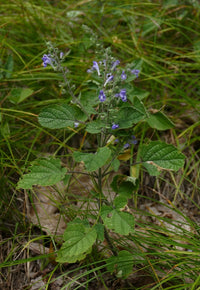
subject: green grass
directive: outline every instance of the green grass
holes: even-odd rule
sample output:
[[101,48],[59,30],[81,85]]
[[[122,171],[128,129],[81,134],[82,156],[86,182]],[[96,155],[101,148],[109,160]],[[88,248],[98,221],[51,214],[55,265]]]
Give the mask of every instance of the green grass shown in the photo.
[[[104,289],[111,289],[112,283],[118,289],[199,289],[200,285],[199,247],[200,223],[199,219],[200,205],[199,161],[200,155],[199,145],[200,85],[199,77],[200,65],[200,25],[199,21],[200,5],[197,1],[155,1],[84,1],[0,0],[1,13],[0,24],[0,104],[1,108],[0,155],[0,207],[1,211],[0,220],[1,268],[0,281],[10,288],[18,273],[17,284],[29,290],[28,285],[35,283],[28,275],[34,271],[29,267],[36,261],[45,278],[45,290],[58,279],[64,279],[64,285],[72,289],[91,289],[92,285],[104,285]],[[131,209],[136,216],[136,234],[118,239],[118,246],[131,252],[135,258],[132,276],[123,281],[117,281],[115,274],[109,275],[104,262],[110,254],[105,243],[100,250],[96,249],[82,262],[75,265],[56,265],[54,259],[43,253],[35,254],[29,250],[30,243],[35,239],[50,249],[54,247],[55,251],[60,245],[56,236],[49,236],[27,219],[27,199],[33,200],[34,193],[16,189],[16,184],[31,162],[39,156],[55,153],[64,159],[74,145],[74,133],[68,130],[54,131],[41,128],[37,120],[37,116],[44,106],[60,102],[69,97],[67,93],[63,96],[58,83],[62,78],[50,68],[43,69],[41,57],[46,52],[46,41],[50,41],[68,54],[65,64],[71,72],[70,80],[77,85],[77,96],[87,79],[87,71],[95,57],[95,52],[88,33],[82,28],[83,24],[91,28],[104,45],[112,47],[113,55],[121,61],[122,65],[137,59],[143,59],[143,70],[135,83],[138,88],[146,90],[149,94],[144,103],[150,108],[163,109],[176,125],[174,129],[157,134],[151,129],[139,126],[137,137],[146,136],[156,139],[160,139],[175,145],[187,155],[184,169],[177,174],[163,174],[157,178],[148,178],[145,172],[140,176],[141,184],[137,194],[137,208],[132,204]],[[69,219],[79,214],[84,216],[82,209],[73,205],[81,200],[89,206],[91,202],[85,197],[72,193],[68,200],[65,193],[60,192],[61,199],[52,201],[65,218]],[[34,90],[32,94],[19,103],[13,101],[13,90],[17,88]],[[173,214],[183,218],[181,224],[176,226]],[[162,205],[163,212],[159,214],[151,204]],[[113,237],[113,244],[117,246]],[[148,203],[146,207],[140,206]],[[171,212],[167,213],[170,206]]]

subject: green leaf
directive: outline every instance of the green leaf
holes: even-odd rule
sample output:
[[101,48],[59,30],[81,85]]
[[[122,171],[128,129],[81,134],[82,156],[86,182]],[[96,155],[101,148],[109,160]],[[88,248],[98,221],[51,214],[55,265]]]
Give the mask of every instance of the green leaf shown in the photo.
[[118,278],[127,278],[130,273],[132,272],[133,266],[133,255],[127,251],[125,250],[121,250],[123,251],[120,251],[117,257],[110,257],[106,262],[108,271],[112,273],[115,271]]
[[[119,129],[122,129],[132,127],[132,126],[148,116],[144,106],[142,102],[136,97],[134,99],[134,106],[132,107],[128,105],[126,105],[120,109],[115,119],[115,123],[118,124],[119,124]],[[128,119],[127,117],[128,115]]]
[[86,131],[89,133],[94,134],[100,133],[102,129],[103,128],[105,127],[105,123],[103,121],[99,120],[95,120],[89,123],[88,124],[86,127]]
[[154,141],[147,144],[149,145],[144,145],[141,150],[140,156],[142,160],[143,164],[144,167],[148,170],[149,174],[154,176],[158,175],[161,170],[163,169],[176,171],[182,167],[183,167],[184,163],[185,156],[181,153],[172,145],[167,144],[163,142],[158,141]]
[[5,78],[10,78],[12,75],[13,71],[14,63],[12,55],[9,55],[6,62],[5,67]]
[[95,109],[92,107],[96,106],[98,98],[97,96],[96,87],[95,90],[89,87],[92,85],[88,84],[87,84],[87,86],[86,90],[81,92],[80,95],[80,102],[83,107],[84,107],[85,111],[89,114],[95,114],[97,113]]
[[111,206],[103,205],[101,209],[101,216],[103,220],[108,216],[106,215],[110,215],[109,214],[113,209],[113,207]]
[[82,11],[74,10],[70,10],[72,11],[68,11],[66,14],[66,16],[72,19],[73,20],[77,17],[83,15],[83,12]]
[[4,78],[4,73],[3,64],[0,58],[0,80]]
[[[136,59],[135,61],[128,65],[128,66],[131,70],[136,69],[140,71],[142,70],[143,60],[144,59]],[[137,77],[133,74],[129,74],[126,81],[129,82],[136,79]]]
[[92,248],[92,246],[95,242],[97,237],[97,235],[96,231],[94,227],[92,228],[88,227],[83,224],[79,223],[73,223],[73,222],[69,224],[68,225],[67,229],[66,229],[63,237],[65,241],[62,246],[60,250],[58,251],[58,255],[56,261],[62,263],[74,263],[77,261],[84,259],[87,254],[91,252]]
[[123,85],[123,88],[126,89],[127,94],[128,98],[131,102],[132,104],[133,102],[135,97],[136,97],[140,100],[142,100],[148,96],[149,94],[150,93],[145,90],[140,88],[135,87],[129,83],[127,83]]
[[142,37],[144,37],[150,33],[152,33],[155,29],[156,31],[161,27],[159,26],[163,23],[162,22],[161,18],[154,18],[150,19],[152,21],[149,21],[149,18],[143,26],[142,29]]
[[123,196],[117,196],[114,200],[114,204],[116,209],[119,210],[123,209],[127,204],[127,198]]
[[147,124],[148,122],[149,126],[158,130],[166,130],[174,127],[174,125],[173,123],[164,113],[160,112],[156,112],[155,114],[151,114],[149,118],[147,120]]
[[34,161],[33,165],[30,169],[31,172],[22,176],[22,178],[18,183],[18,188],[29,189],[31,189],[33,185],[35,185],[48,186],[53,185],[60,181],[65,177],[66,169],[61,167],[61,161],[58,159],[49,158],[51,159],[42,159]]
[[103,220],[106,227],[113,231],[122,235],[127,235],[132,232],[134,232],[134,220],[133,216],[129,213],[120,211],[115,209],[109,211],[109,208],[107,207],[102,207],[102,211],[101,215]]
[[113,160],[111,164],[111,166],[115,172],[117,172],[119,168],[120,164],[120,162],[117,158]]
[[83,161],[85,164],[86,170],[90,172],[94,171],[100,168],[104,165],[105,165],[107,161],[111,155],[111,151],[110,149],[106,147],[101,147],[103,148],[99,148],[96,153],[90,153],[74,152],[73,155],[75,161],[79,162]]
[[96,223],[98,224],[94,224],[96,225],[94,226],[96,230],[97,234],[97,240],[99,240],[103,242],[104,240],[104,225],[100,223]]
[[3,123],[5,124],[1,124],[1,133],[4,138],[9,138],[10,136],[10,130],[9,123],[7,122]]
[[115,175],[113,179],[111,185],[112,189],[117,193],[124,197],[129,198],[131,198],[134,190],[137,188],[137,183],[134,184],[133,180],[128,176],[124,175]]
[[129,90],[128,88],[127,93],[127,94],[130,101],[133,102],[134,98],[135,97],[136,97],[140,100],[142,100],[148,96],[149,94],[150,93],[145,90],[140,88],[135,87],[131,87],[133,88]]
[[33,94],[34,91],[32,89],[26,88],[15,88],[17,89],[12,89],[9,96],[8,97],[8,98],[11,102],[15,104],[19,104],[20,103]]
[[71,106],[65,103],[61,105],[55,105],[47,108],[42,111],[39,115],[38,120],[41,125],[47,128],[55,129],[59,129],[69,127],[74,127],[74,122],[82,121],[86,121],[87,117],[78,106]]

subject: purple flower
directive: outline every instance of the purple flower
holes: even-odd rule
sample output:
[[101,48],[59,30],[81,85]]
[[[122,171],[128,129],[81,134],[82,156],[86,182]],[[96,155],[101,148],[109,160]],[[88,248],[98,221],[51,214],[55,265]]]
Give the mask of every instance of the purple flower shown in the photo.
[[127,143],[124,145],[124,149],[125,149],[129,148],[131,144],[135,145],[139,142],[135,139],[137,138],[133,135],[130,137],[133,139],[129,139]]
[[100,90],[99,97],[100,102],[104,102],[106,100],[106,96],[103,91],[104,90]]
[[117,60],[112,64],[111,69],[111,70],[115,70],[116,66],[121,62],[118,60]]
[[126,76],[125,71],[123,71],[121,75],[121,79],[124,80],[127,78],[127,74]]
[[74,126],[76,129],[79,125],[79,122],[74,122]]
[[137,78],[139,76],[140,70],[134,69],[130,71],[132,72],[131,73],[135,75]]
[[53,68],[53,62],[52,64],[53,59],[52,59],[50,54],[46,55],[45,53],[42,58],[43,62],[43,66],[46,67],[47,67],[48,64],[52,66]]
[[107,83],[113,80],[113,75],[107,74],[107,79],[104,84],[104,88],[105,87]]
[[132,144],[136,145],[138,142],[135,136],[133,135],[131,136],[132,138],[129,142]]
[[130,145],[131,144],[127,143],[124,145],[124,149],[126,149],[130,147]]
[[87,69],[88,74],[89,73],[92,73],[93,71],[93,69],[91,68],[89,69]]
[[119,125],[114,123],[113,122],[112,128],[113,130],[119,128]]
[[64,55],[64,53],[62,52],[60,52],[60,59],[62,59]]
[[127,101],[126,90],[127,89],[121,89],[120,93],[119,94],[120,97],[123,102],[126,102]]
[[100,73],[98,63],[95,61],[93,61],[93,67],[92,68],[96,70],[98,74],[99,77],[100,75]]

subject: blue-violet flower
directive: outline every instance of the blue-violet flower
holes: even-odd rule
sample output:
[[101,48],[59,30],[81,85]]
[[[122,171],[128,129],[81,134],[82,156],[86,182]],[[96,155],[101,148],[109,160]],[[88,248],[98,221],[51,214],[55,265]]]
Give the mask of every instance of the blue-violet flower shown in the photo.
[[43,62],[43,66],[46,67],[47,67],[48,64],[52,66],[53,68],[53,62],[52,64],[53,59],[52,59],[50,54],[46,55],[45,53],[42,58]]
[[113,130],[119,128],[119,125],[114,123],[113,122],[112,128]]
[[100,90],[99,97],[100,102],[104,102],[106,100],[106,96],[103,91],[104,90]]
[[135,136],[133,135],[131,136],[132,138],[129,142],[132,144],[136,145],[138,142]]
[[74,122],[74,126],[76,129],[79,125],[79,122]]
[[111,69],[111,70],[115,70],[116,66],[121,62],[118,60],[117,60],[112,64]]
[[93,61],[93,69],[95,69],[97,71],[98,75],[99,76],[100,76],[100,72],[98,64],[96,61]]
[[108,74],[107,77],[108,77],[104,84],[104,88],[105,87],[107,83],[113,80],[113,75]]
[[134,69],[130,71],[132,72],[131,73],[135,75],[137,78],[139,76],[140,70]]
[[122,71],[121,78],[123,80],[125,80],[127,78],[127,74],[126,76],[125,71]]
[[127,89],[121,89],[120,93],[119,94],[120,97],[123,102],[126,102],[127,101],[126,90]]
[[130,147],[130,145],[131,144],[127,143],[124,145],[124,149],[126,149]]

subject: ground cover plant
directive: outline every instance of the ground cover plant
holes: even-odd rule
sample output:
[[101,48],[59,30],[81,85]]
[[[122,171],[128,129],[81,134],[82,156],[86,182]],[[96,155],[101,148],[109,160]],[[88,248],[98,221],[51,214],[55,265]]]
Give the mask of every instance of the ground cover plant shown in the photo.
[[199,118],[199,20],[200,5],[197,1],[164,1],[160,4],[156,1],[25,1],[12,1],[1,3],[1,184],[1,289],[91,289],[98,287],[102,289],[198,289],[200,285],[199,272]]

